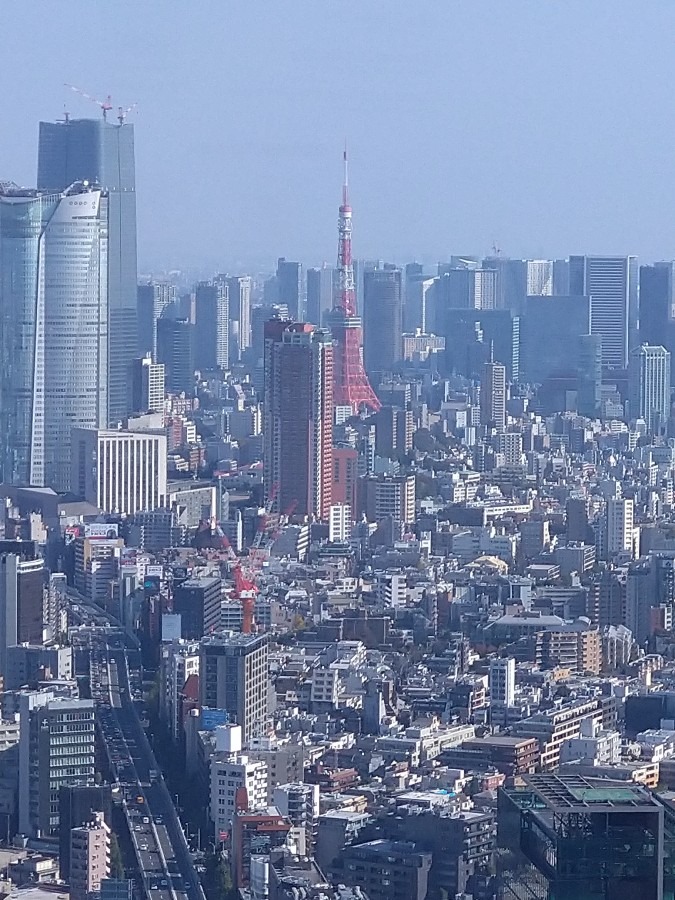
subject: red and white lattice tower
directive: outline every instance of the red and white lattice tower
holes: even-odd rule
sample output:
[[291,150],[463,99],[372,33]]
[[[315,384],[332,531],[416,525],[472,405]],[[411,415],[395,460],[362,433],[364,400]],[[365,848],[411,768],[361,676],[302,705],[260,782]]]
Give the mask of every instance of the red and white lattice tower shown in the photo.
[[362,354],[362,331],[361,320],[357,315],[355,285],[352,255],[352,210],[349,202],[347,156],[346,149],[344,155],[344,177],[342,203],[339,210],[338,277],[338,285],[333,308],[330,313],[328,323],[334,339],[334,378],[333,401],[335,406],[350,406],[354,415],[364,407],[376,412],[382,407],[370,384],[363,365]]

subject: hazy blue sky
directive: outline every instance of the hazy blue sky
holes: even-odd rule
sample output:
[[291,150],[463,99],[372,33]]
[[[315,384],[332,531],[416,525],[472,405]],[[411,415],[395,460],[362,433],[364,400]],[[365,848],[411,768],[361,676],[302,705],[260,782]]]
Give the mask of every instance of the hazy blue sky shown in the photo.
[[343,140],[350,144],[356,255],[434,261],[455,253],[487,253],[495,240],[506,255],[566,255],[572,252],[634,252],[648,260],[675,256],[675,2],[669,0],[277,0],[0,0],[0,177],[34,184],[38,120],[60,117],[66,101],[71,115],[96,115],[98,110],[62,87],[67,81],[126,106],[135,101],[140,265],[145,270],[164,265],[222,267],[271,261],[281,254],[313,264],[333,259]]

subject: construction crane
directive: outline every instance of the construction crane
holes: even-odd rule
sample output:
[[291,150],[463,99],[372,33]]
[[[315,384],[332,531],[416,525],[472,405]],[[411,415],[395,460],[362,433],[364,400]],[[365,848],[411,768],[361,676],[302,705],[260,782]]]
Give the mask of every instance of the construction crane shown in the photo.
[[254,615],[255,611],[255,601],[258,593],[258,589],[255,583],[244,576],[241,566],[237,565],[233,571],[235,586],[234,590],[230,596],[234,599],[238,599],[242,606],[243,615],[242,620],[242,633],[246,634],[250,634],[254,633],[255,625]]
[[123,125],[126,119],[127,114],[131,112],[139,105],[135,103],[130,106],[126,108],[119,106],[118,108],[117,119],[119,124]]
[[76,86],[67,83],[63,85],[69,88],[76,93],[88,100],[97,104],[101,108],[104,121],[107,121],[107,113],[113,109],[112,100],[111,96],[109,95],[102,101],[90,95]]

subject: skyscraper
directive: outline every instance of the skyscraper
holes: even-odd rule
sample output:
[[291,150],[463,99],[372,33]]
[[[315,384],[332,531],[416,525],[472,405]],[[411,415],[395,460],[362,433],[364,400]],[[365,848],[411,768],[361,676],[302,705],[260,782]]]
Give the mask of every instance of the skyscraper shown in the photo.
[[[105,425],[108,407],[108,195],[80,184],[59,195],[4,187],[0,192],[0,345],[4,362],[0,379],[0,455],[4,482],[45,486],[67,491],[70,466],[70,431],[73,426],[98,427]],[[126,390],[128,369],[123,382]]]
[[610,369],[623,369],[627,367],[629,349],[637,343],[638,292],[637,275],[637,263],[635,257],[594,257],[572,256],[569,262],[569,295],[588,295],[591,299],[591,334],[600,334],[602,341],[603,366]]
[[[524,305],[524,313],[521,319],[521,341],[520,368],[527,381],[541,384],[547,377],[576,374],[580,336],[588,334],[590,326],[590,299],[584,296],[559,297],[539,295],[526,297]],[[546,353],[541,351],[545,345]]]
[[164,365],[166,390],[175,393],[185,391],[189,392],[193,386],[195,366],[193,354],[194,338],[194,326],[185,319],[174,319],[162,318],[157,321],[157,356],[158,362]]
[[152,359],[156,359],[157,348],[156,341],[156,324],[158,319],[177,302],[178,298],[176,287],[170,283],[152,281],[148,283],[139,284],[137,290],[138,351],[142,353],[152,352]]
[[276,275],[278,296],[277,302],[281,305],[287,305],[289,316],[296,321],[301,320],[304,315],[304,284],[302,264],[287,260],[283,257],[278,259]]
[[108,194],[109,222],[106,288],[108,301],[106,305],[108,350],[106,359],[108,388],[106,420],[101,425],[114,424],[125,417],[129,398],[127,384],[130,361],[137,356],[137,262],[134,135],[133,125],[123,121],[119,124],[100,120],[70,119],[64,122],[40,122],[38,162],[38,190],[63,191],[75,182],[86,181],[103,189]]
[[652,433],[663,427],[669,418],[670,404],[671,354],[663,347],[644,344],[631,351],[629,365],[630,419],[641,418],[645,420],[648,432]]
[[272,319],[265,327],[264,421],[264,471],[266,497],[271,495],[272,485],[277,485],[277,501],[281,510],[295,504],[296,513],[327,521],[331,503],[333,399],[333,345],[330,332],[307,324]]
[[324,319],[326,314],[331,310],[333,302],[333,293],[335,274],[335,269],[324,264],[321,268],[311,268],[307,270],[307,320],[312,323],[321,326],[325,324]]
[[[675,321],[673,317],[675,310],[675,262],[660,262],[653,265],[640,267],[639,274],[639,330],[640,342],[655,346],[663,346],[672,354],[675,350]],[[671,379],[675,377],[675,371],[671,368]]]
[[366,272],[364,279],[364,364],[369,377],[379,382],[383,375],[392,372],[395,365],[402,357],[402,321],[401,270],[391,267]]
[[579,339],[578,366],[577,409],[580,414],[591,417],[598,415],[600,408],[602,388],[602,344],[600,335],[584,334]]
[[527,283],[526,287],[528,296],[548,296],[553,294],[553,277],[554,269],[552,260],[532,259],[526,260]]
[[218,280],[223,280],[228,289],[230,328],[231,343],[229,353],[231,361],[240,361],[244,352],[251,346],[252,338],[251,308],[252,280],[251,276],[219,276]]
[[506,423],[506,370],[502,364],[495,362],[491,359],[484,365],[480,388],[480,402],[481,424],[485,426],[491,426],[502,430]]
[[203,372],[218,369],[225,371],[229,369],[229,291],[227,283],[218,280],[211,282],[199,282],[195,294],[195,333],[194,358],[195,366]]

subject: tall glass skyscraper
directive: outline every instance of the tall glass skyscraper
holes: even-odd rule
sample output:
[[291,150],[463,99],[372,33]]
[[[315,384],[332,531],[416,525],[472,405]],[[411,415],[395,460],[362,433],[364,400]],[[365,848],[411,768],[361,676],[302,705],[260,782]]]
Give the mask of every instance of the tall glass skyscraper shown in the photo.
[[0,463],[4,482],[69,489],[71,429],[75,426],[103,427],[107,416],[108,322],[108,197],[104,192],[79,184],[62,193],[43,193],[0,184],[0,348],[2,355],[0,375]]
[[38,190],[63,191],[74,182],[86,180],[108,192],[109,237],[108,274],[108,397],[107,424],[114,425],[127,414],[130,400],[128,386],[132,361],[138,356],[137,313],[137,259],[134,136],[133,125],[112,123],[103,120],[76,119],[63,122],[40,122],[38,165]]

